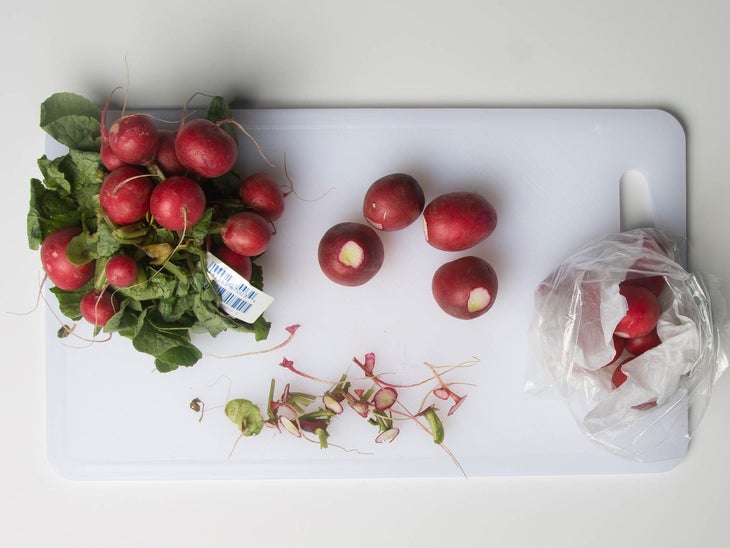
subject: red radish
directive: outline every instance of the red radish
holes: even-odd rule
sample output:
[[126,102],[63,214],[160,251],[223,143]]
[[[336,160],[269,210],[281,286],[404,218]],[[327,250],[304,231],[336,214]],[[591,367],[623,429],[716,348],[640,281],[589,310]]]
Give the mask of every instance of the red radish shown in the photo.
[[612,376],[611,383],[614,388],[618,388],[627,380],[627,376],[622,369],[623,365],[633,360],[636,357],[631,357],[622,361],[616,368]]
[[185,230],[191,227],[201,219],[205,211],[206,199],[204,192],[197,182],[185,176],[174,176],[166,179],[158,184],[154,189],[150,198],[150,211],[155,220],[163,227],[172,230]]
[[448,314],[459,319],[472,319],[482,315],[489,310],[494,303],[497,294],[498,284],[497,276],[490,264],[480,258],[472,256],[466,256],[444,264],[436,270],[432,280],[432,293],[439,307]]
[[122,225],[134,223],[145,218],[149,210],[149,203],[154,184],[150,175],[135,166],[123,166],[112,171],[104,177],[99,194],[100,204],[112,222]]
[[321,239],[318,248],[318,259],[320,267],[325,276],[335,283],[346,286],[359,286],[371,280],[382,266],[384,259],[384,248],[380,238],[373,228],[365,224],[353,222],[342,222],[328,229]]
[[257,211],[267,219],[272,222],[281,217],[285,209],[285,196],[278,182],[268,175],[264,173],[257,173],[247,177],[242,180],[239,190],[239,196],[245,205]]
[[607,364],[603,367],[607,367],[615,363],[620,357],[624,351],[627,339],[613,335],[612,338],[615,350],[615,354],[612,360]]
[[83,265],[75,265],[67,257],[66,250],[69,243],[74,237],[82,232],[81,227],[70,226],[57,229],[52,232],[43,240],[40,251],[40,255],[42,266],[48,277],[55,286],[61,289],[71,291],[81,288],[93,277],[95,269],[94,261]]
[[183,123],[177,132],[175,147],[178,158],[184,166],[199,176],[206,178],[213,178],[221,176],[233,168],[238,158],[238,148],[234,139],[216,124],[207,119],[199,118]]
[[409,175],[401,173],[395,173],[383,177],[375,181],[367,190],[363,203],[363,214],[366,220],[376,229],[387,231],[393,231],[402,229],[411,224],[418,218],[424,209],[425,199],[423,191],[416,179]]
[[261,254],[267,249],[273,234],[271,227],[267,220],[261,214],[251,211],[243,211],[231,215],[226,221],[221,232],[222,241],[229,249],[238,254],[253,257]]
[[119,159],[127,164],[148,165],[154,161],[158,145],[158,131],[153,121],[146,114],[131,114],[123,116],[115,121],[109,129],[108,138],[110,148]]
[[621,283],[621,285],[631,285],[644,287],[652,292],[654,295],[659,296],[666,285],[666,281],[663,275],[657,275],[651,276],[634,277],[628,278]]
[[628,308],[626,315],[619,321],[613,333],[619,337],[630,338],[643,337],[655,328],[660,314],[660,309],[657,297],[646,288],[629,285],[620,286],[619,292],[626,300]]
[[376,410],[381,411],[385,411],[394,405],[398,397],[397,391],[391,387],[387,386],[379,389],[373,396],[373,404]]
[[126,255],[119,254],[111,257],[105,266],[105,273],[107,280],[112,286],[119,287],[127,287],[133,284],[137,278],[138,274],[138,266],[135,260],[131,257]]
[[112,171],[128,164],[119,159],[116,155],[111,149],[107,139],[103,137],[101,143],[100,152],[101,160],[103,164],[107,169],[107,170]]
[[82,297],[80,303],[80,311],[83,318],[94,326],[103,327],[108,321],[119,310],[119,303],[115,296],[108,291],[100,291],[94,289]]
[[494,231],[497,223],[497,214],[492,204],[479,194],[472,192],[452,192],[437,197],[426,206],[423,213],[425,238],[430,245],[440,250],[449,251],[461,251],[472,247],[484,240]]
[[244,278],[250,282],[252,272],[252,263],[250,257],[239,254],[233,251],[225,245],[219,245],[212,250],[212,254]]
[[163,129],[159,131],[159,145],[157,150],[155,162],[157,165],[167,177],[178,175],[184,175],[187,171],[185,167],[179,160],[175,151],[176,132],[168,129]]
[[661,342],[656,329],[653,329],[651,332],[644,336],[640,337],[626,339],[625,347],[628,352],[636,356],[641,354],[652,348],[658,346]]

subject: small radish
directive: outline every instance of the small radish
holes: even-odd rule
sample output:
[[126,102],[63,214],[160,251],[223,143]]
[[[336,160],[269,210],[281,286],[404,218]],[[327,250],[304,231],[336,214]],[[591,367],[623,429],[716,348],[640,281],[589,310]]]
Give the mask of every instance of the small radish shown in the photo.
[[119,304],[117,299],[108,291],[93,290],[81,297],[80,304],[80,311],[83,318],[94,326],[103,327],[108,321],[119,310]]
[[417,180],[408,174],[400,173],[395,173],[382,177],[371,184],[366,193],[363,202],[363,214],[365,218],[374,228],[385,231],[393,231],[402,229],[411,224],[419,217],[425,207],[425,199],[423,191]]
[[658,346],[661,342],[656,329],[654,329],[645,336],[625,339],[625,347],[628,352],[636,356],[641,354],[652,348]]
[[101,207],[105,211],[112,222],[122,225],[130,224],[144,219],[149,211],[149,202],[154,185],[151,176],[135,166],[123,166],[112,171],[105,176],[101,186],[99,197]]
[[133,284],[137,278],[139,272],[137,263],[133,258],[126,255],[119,254],[111,257],[105,266],[105,275],[110,285],[117,287],[127,287]]
[[41,262],[44,270],[53,284],[60,289],[71,291],[81,288],[93,277],[95,269],[94,261],[81,265],[75,265],[67,257],[66,250],[69,243],[74,237],[82,232],[81,227],[70,226],[57,229],[52,232],[43,240],[40,251]]
[[656,326],[660,313],[660,307],[656,296],[646,288],[629,285],[622,285],[619,290],[620,294],[626,299],[628,309],[625,316],[620,320],[614,330],[614,334],[620,337],[629,338],[643,337],[653,330]]
[[156,155],[155,163],[167,177],[178,175],[184,175],[187,170],[183,164],[179,160],[175,151],[176,132],[168,129],[163,129],[159,131],[159,144]]
[[321,239],[318,248],[318,261],[321,269],[327,278],[336,283],[346,286],[358,286],[364,284],[374,277],[380,269],[384,261],[384,248],[380,238],[373,228],[365,224],[353,222],[342,222],[328,229]]
[[128,164],[149,165],[154,161],[158,145],[158,130],[152,120],[145,114],[132,114],[123,116],[115,121],[109,129],[108,134],[109,145],[114,154],[122,161]]
[[226,221],[221,231],[223,242],[229,249],[238,254],[253,257],[261,254],[267,249],[272,237],[272,230],[268,221],[261,215],[253,211],[243,211],[231,215]]
[[252,272],[252,263],[249,256],[242,255],[233,251],[225,245],[219,245],[212,250],[212,254],[244,278],[250,282]]
[[112,171],[128,164],[119,159],[110,147],[107,139],[103,138],[102,139],[100,150],[100,154],[101,160],[103,164],[107,170]]
[[444,251],[461,251],[472,247],[484,240],[494,231],[497,223],[497,214],[492,204],[479,194],[472,192],[451,192],[440,196],[431,201],[425,208],[423,214],[425,239],[431,246]]
[[218,125],[207,119],[199,118],[183,123],[177,131],[175,146],[176,153],[181,163],[192,172],[204,178],[213,178],[221,176],[233,168],[238,158],[238,148],[235,140]]
[[281,217],[285,209],[285,196],[278,182],[268,175],[264,173],[256,173],[243,179],[239,188],[239,196],[244,204],[258,212],[271,222],[276,220]]
[[196,181],[184,176],[174,176],[166,179],[158,184],[154,189],[150,198],[150,211],[153,217],[162,227],[172,230],[185,230],[191,227],[201,219],[205,211],[206,205],[206,197],[200,185]]
[[444,312],[458,319],[472,319],[482,315],[490,309],[494,303],[497,294],[498,284],[497,276],[490,264],[480,258],[472,256],[467,256],[446,263],[437,269],[432,278],[432,291],[435,301]]

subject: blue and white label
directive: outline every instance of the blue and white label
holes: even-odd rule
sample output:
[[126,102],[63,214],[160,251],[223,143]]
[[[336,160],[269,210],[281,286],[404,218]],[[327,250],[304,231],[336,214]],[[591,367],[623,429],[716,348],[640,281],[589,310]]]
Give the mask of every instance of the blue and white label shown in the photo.
[[221,298],[221,307],[228,315],[247,323],[252,323],[258,319],[274,300],[271,296],[254,287],[243,277],[215,256],[208,252],[206,256],[207,264],[207,271]]

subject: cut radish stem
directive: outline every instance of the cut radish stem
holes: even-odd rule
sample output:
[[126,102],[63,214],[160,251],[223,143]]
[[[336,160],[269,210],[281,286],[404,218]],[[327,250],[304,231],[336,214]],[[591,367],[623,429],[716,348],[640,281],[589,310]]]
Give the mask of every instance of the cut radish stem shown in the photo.
[[472,247],[484,240],[494,231],[497,223],[497,214],[492,204],[479,194],[472,192],[452,192],[437,197],[426,206],[423,212],[424,230],[425,239],[431,246],[444,251],[461,251]]
[[393,441],[397,437],[399,433],[399,428],[390,428],[383,431],[375,438],[376,443],[389,443]]
[[619,292],[626,300],[628,309],[626,314],[618,323],[614,331],[615,335],[626,338],[635,338],[645,336],[655,328],[660,314],[660,307],[656,296],[646,288],[629,285],[621,285]]
[[338,284],[348,286],[356,286],[361,285],[372,279],[382,266],[384,259],[384,248],[381,240],[375,230],[365,224],[352,222],[343,222],[332,227],[323,235],[318,248],[318,260],[322,271],[326,277]]
[[432,291],[434,298],[441,309],[448,314],[459,319],[473,319],[487,312],[492,306],[496,297],[498,286],[497,276],[491,265],[482,259],[474,256],[468,256],[443,264],[435,273],[432,280]]
[[335,414],[340,414],[344,411],[343,407],[339,401],[334,397],[328,393],[323,395],[323,403],[325,408],[329,410]]
[[402,229],[413,223],[420,215],[424,208],[425,200],[423,191],[416,179],[409,175],[402,173],[394,173],[381,178],[376,181],[368,188],[363,201],[363,214],[365,218],[374,228],[385,231],[393,231]]
[[397,400],[398,394],[394,388],[390,387],[383,387],[376,392],[373,397],[373,404],[378,411],[384,411],[392,407]]

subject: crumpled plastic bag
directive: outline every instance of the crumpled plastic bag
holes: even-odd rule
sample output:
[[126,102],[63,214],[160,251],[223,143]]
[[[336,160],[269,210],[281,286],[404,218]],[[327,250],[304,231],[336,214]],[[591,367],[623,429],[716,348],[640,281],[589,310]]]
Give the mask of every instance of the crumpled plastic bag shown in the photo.
[[[728,364],[725,348],[729,338],[727,304],[720,281],[688,272],[680,265],[678,248],[671,238],[656,229],[636,229],[602,237],[589,243],[562,263],[540,284],[535,293],[535,314],[531,328],[537,364],[527,376],[526,390],[531,393],[552,387],[562,396],[581,430],[590,438],[616,454],[639,461],[655,461],[682,457],[686,454],[689,441],[708,405],[714,384]],[[625,351],[618,356],[614,340],[615,327],[628,310],[626,299],[619,293],[621,282],[662,275],[666,283],[658,296],[661,313],[656,327],[661,343],[621,365],[631,354]],[[627,379],[616,388],[612,382],[613,373],[620,365]]]

